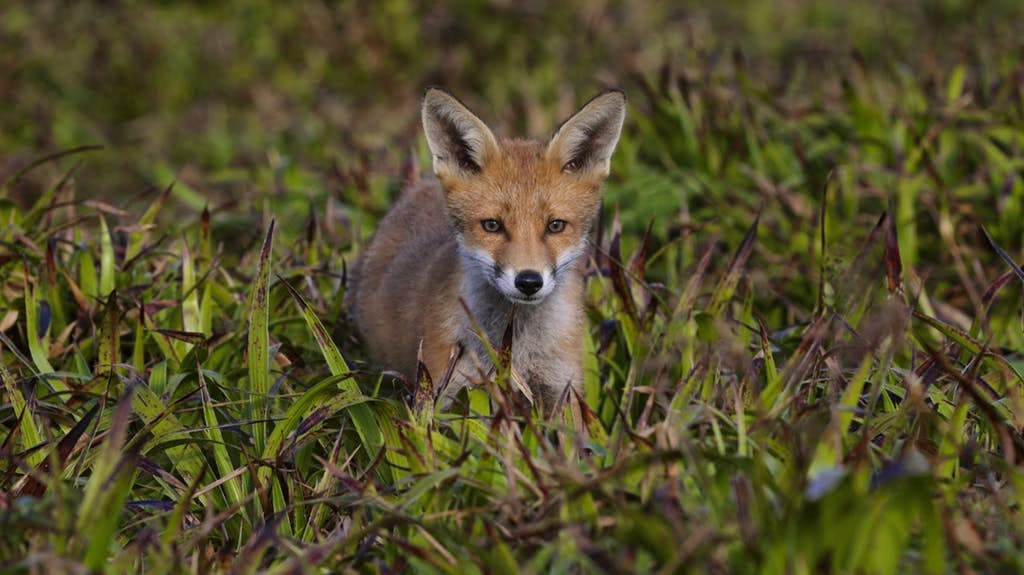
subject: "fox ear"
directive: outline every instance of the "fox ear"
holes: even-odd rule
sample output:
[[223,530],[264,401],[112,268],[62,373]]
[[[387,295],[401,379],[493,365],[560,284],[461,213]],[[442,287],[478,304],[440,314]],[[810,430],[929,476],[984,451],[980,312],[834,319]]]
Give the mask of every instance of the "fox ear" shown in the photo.
[[547,156],[550,160],[558,162],[564,173],[593,173],[602,177],[608,176],[610,159],[619,139],[625,115],[626,99],[624,92],[617,89],[604,91],[592,99],[557,129],[548,146]]
[[498,144],[490,129],[476,116],[454,97],[439,88],[429,88],[424,97],[422,107],[422,122],[433,160],[433,168],[435,173],[440,176],[447,174],[464,176],[477,173],[488,160],[498,153]]

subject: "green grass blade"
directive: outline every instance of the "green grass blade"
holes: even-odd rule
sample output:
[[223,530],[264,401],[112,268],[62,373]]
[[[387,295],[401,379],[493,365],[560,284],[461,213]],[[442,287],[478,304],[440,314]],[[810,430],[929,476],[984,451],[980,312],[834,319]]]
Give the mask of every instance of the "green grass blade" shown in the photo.
[[95,265],[95,261],[89,252],[81,252],[78,254],[79,268],[79,285],[83,294],[92,298],[99,298],[98,280]]
[[959,474],[959,450],[962,444],[967,440],[965,431],[967,418],[970,406],[970,402],[962,399],[946,423],[947,431],[943,436],[938,448],[939,463],[937,472],[939,477],[954,478]]
[[266,424],[262,420],[269,416],[270,365],[269,350],[269,287],[271,256],[275,223],[272,219],[259,255],[256,274],[250,294],[248,318],[248,384],[250,416],[254,421],[253,432],[257,450],[264,451],[266,444]]
[[138,230],[131,235],[126,252],[125,261],[129,261],[139,254],[148,235],[147,229],[153,225],[167,197],[173,189],[175,182],[172,181],[157,197],[138,221],[136,225]]
[[94,374],[98,377],[110,375],[113,371],[115,364],[120,363],[120,357],[119,310],[117,300],[117,294],[116,290],[110,293],[105,306],[103,323],[98,335],[98,354]]
[[[225,477],[231,474],[234,470],[220,427],[220,423],[210,397],[202,367],[197,365],[197,374],[200,386],[200,393],[203,406],[203,417],[206,428],[204,432],[210,443],[215,466],[220,476]],[[229,504],[238,504],[245,499],[240,478],[234,477],[226,482],[224,489]]]
[[115,289],[115,261],[112,238],[105,219],[101,213],[100,218],[100,271],[99,294],[102,297],[106,297]]
[[757,235],[760,219],[760,214],[758,214],[744,236],[730,264],[727,272],[715,289],[713,293],[707,310],[710,315],[718,317],[723,311],[731,299],[742,276],[744,267],[752,251]]
[[[18,429],[20,433],[21,445],[24,450],[43,444],[43,438],[38,429],[32,407],[27,401],[11,374],[3,363],[2,356],[0,356],[0,377],[2,381],[15,416],[18,420]],[[33,468],[46,458],[46,449],[40,449],[27,456],[26,460]]]
[[111,554],[111,545],[115,544],[115,539],[123,510],[131,492],[131,487],[135,480],[136,471],[131,462],[131,458],[126,456],[121,461],[107,486],[108,496],[103,499],[101,506],[101,512],[96,515],[95,520],[90,522],[88,530],[89,538],[89,543],[84,562],[87,567],[94,570],[100,570],[107,562],[108,558]]
[[[133,386],[132,403],[134,410],[147,425],[152,436],[144,447],[144,451],[154,448],[165,442],[188,439],[192,433],[181,422],[179,418],[161,400],[148,386],[140,382]],[[205,463],[203,453],[197,444],[190,442],[171,444],[166,449],[169,459],[187,484],[203,471]]]
[[[40,303],[37,299],[36,286],[26,281],[24,294],[25,304],[25,319],[26,333],[30,355],[38,374],[45,375],[55,371],[48,358],[49,344],[49,338],[47,334],[49,324],[47,320],[44,331],[40,334]],[[45,379],[54,391],[63,392],[68,391],[67,385],[60,379],[56,377],[46,377]],[[30,275],[26,266],[26,276]]]
[[196,287],[195,268],[191,252],[187,241],[182,241],[182,292],[185,296],[182,306],[183,329],[188,332],[202,333],[201,317],[199,303],[199,291]]
[[309,416],[315,411],[332,414],[344,409],[350,409],[354,406],[365,404],[370,399],[358,392],[345,391],[339,392],[337,388],[340,381],[349,375],[331,376],[313,386],[294,401],[281,419],[277,421],[268,439],[266,448],[263,453],[264,459],[273,459],[278,456],[290,434],[296,430],[305,418]]
[[764,359],[765,386],[761,393],[761,405],[766,408],[773,406],[779,394],[782,390],[782,378],[777,369],[771,343],[765,326],[763,322],[758,320],[759,333],[760,337],[760,354]]
[[866,354],[860,366],[847,385],[837,406],[838,414],[838,431],[844,435],[848,433],[865,386],[869,378],[874,358],[874,354]]
[[121,396],[110,419],[111,423],[98,457],[93,463],[90,477],[86,485],[76,525],[76,531],[84,541],[79,543],[85,547],[85,562],[88,569],[97,570],[102,568],[106,558],[123,504],[129,492],[128,488],[133,474],[133,466],[121,455],[127,439],[132,410],[132,391],[129,386]]
[[[334,342],[314,311],[294,288],[286,281],[278,277],[300,309],[308,327],[319,347],[332,374],[338,378],[337,388],[343,392],[361,395],[361,391],[351,375],[347,364]],[[353,404],[347,411],[361,440],[366,453],[370,458],[375,457],[385,443],[384,431],[391,425],[377,419],[367,404]],[[404,458],[390,450],[387,454],[388,460],[396,465],[404,462]],[[381,470],[389,479],[391,472]],[[389,443],[389,445],[400,445],[397,443]]]

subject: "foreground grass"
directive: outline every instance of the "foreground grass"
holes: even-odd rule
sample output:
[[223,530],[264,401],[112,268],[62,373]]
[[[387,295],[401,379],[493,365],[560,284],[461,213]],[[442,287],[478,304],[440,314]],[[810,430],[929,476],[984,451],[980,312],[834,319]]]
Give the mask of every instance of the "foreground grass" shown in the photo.
[[[272,155],[265,166],[167,181],[129,204],[80,199],[94,183],[121,179],[88,171],[93,162],[116,166],[119,151],[84,148],[42,158],[2,184],[0,239],[0,568],[28,572],[317,572],[321,571],[843,573],[1021,572],[1022,355],[1020,269],[1024,100],[1012,66],[950,68],[938,77],[882,74],[848,59],[832,92],[777,91],[747,74],[740,61],[626,77],[633,104],[590,260],[588,367],[582,396],[556,421],[542,422],[499,382],[466,398],[468,407],[448,414],[432,408],[430,382],[395,382],[368,366],[343,303],[348,266],[396,191],[401,176],[352,163],[319,170]],[[25,204],[24,185],[42,178],[44,192]],[[426,166],[421,145],[411,161]]]

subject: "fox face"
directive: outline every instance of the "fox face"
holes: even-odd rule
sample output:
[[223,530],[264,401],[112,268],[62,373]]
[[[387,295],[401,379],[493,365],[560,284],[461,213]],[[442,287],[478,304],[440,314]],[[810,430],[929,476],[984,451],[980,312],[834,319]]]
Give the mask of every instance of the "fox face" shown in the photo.
[[537,305],[551,295],[585,252],[588,235],[600,205],[602,185],[608,174],[610,158],[619,137],[625,113],[625,97],[621,91],[610,91],[597,96],[557,129],[548,142],[521,140],[498,140],[484,123],[449,94],[433,88],[424,97],[423,120],[435,170],[443,189],[448,213],[456,233],[465,271],[483,280],[514,304]]

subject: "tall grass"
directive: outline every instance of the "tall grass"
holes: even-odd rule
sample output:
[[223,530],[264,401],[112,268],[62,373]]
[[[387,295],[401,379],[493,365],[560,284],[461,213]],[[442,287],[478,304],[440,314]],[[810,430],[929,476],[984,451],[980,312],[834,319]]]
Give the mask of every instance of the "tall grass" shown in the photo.
[[[583,391],[553,420],[540,419],[504,379],[467,394],[464,408],[443,412],[430,399],[443,374],[403,382],[369,364],[344,307],[349,266],[402,181],[393,158],[360,161],[342,154],[333,166],[287,159],[275,150],[254,163],[238,134],[237,167],[193,167],[174,180],[175,153],[157,149],[143,174],[158,185],[128,202],[124,183],[141,158],[116,146],[35,153],[0,184],[0,568],[17,572],[608,572],[789,573],[1016,572],[1024,570],[1019,505],[1023,477],[1021,271],[1024,117],[1019,65],[994,56],[939,71],[922,65],[900,71],[843,54],[818,89],[785,89],[740,58],[647,64],[621,76],[632,105],[588,263],[586,369]],[[503,76],[495,75],[479,93],[500,113]],[[523,80],[536,93],[559,89],[551,77]],[[428,165],[422,144],[415,145],[405,170]],[[182,8],[174,27],[210,16]],[[208,134],[198,155],[234,139]],[[401,150],[414,141],[411,133],[391,136]],[[536,101],[525,116],[552,113]]]

